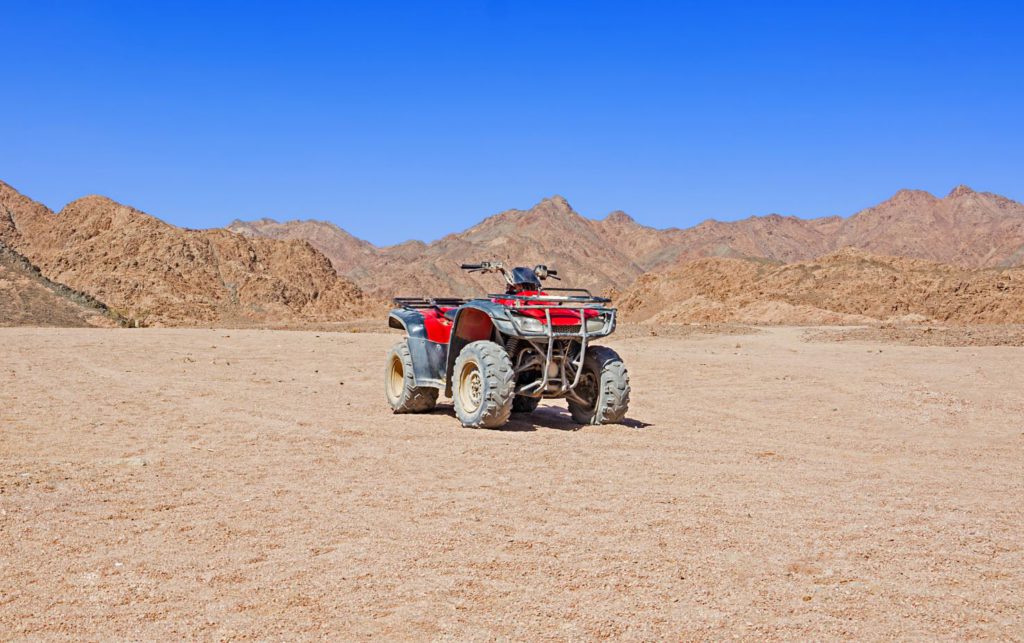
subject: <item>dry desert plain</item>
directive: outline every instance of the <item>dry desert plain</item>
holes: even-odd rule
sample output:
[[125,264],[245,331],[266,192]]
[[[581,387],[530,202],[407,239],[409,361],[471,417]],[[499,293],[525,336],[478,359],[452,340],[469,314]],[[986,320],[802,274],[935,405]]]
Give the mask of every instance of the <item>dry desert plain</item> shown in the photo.
[[579,428],[554,401],[498,431],[460,428],[448,405],[428,415],[392,416],[382,397],[382,359],[395,334],[301,331],[144,329],[135,330],[7,328],[0,338],[0,639],[358,638],[541,639],[836,638],[1024,638],[1024,348],[911,346],[869,341],[807,341],[807,330],[792,328],[650,337],[625,333],[609,342],[624,356],[632,373],[633,393],[628,424]]

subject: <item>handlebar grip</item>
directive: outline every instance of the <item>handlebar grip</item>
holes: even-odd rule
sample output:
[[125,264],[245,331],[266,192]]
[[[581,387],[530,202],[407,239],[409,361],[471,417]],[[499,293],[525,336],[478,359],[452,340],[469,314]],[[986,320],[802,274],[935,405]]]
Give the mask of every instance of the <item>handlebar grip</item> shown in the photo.
[[470,264],[465,263],[461,264],[461,269],[467,270],[478,269],[482,268],[482,264]]

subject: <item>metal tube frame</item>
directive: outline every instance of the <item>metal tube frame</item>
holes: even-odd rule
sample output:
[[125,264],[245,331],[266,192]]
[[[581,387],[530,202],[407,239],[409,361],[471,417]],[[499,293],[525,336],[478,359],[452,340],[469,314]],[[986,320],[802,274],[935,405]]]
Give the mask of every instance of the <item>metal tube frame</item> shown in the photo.
[[[555,339],[580,339],[580,352],[573,364],[575,374],[571,384],[566,382],[566,360],[563,358],[560,364],[560,375],[561,385],[556,394],[562,396],[571,393],[580,382],[586,350],[592,335],[606,335],[604,331],[615,324],[616,310],[599,304],[609,303],[609,299],[590,296],[561,296],[539,295],[534,296],[514,295],[489,295],[494,299],[510,299],[520,304],[514,308],[537,310],[543,310],[545,315],[545,328],[543,334],[526,332],[518,323],[514,322],[522,338],[526,339],[537,352],[545,355],[541,380],[525,385],[517,393],[539,398],[545,394],[550,379],[549,370],[552,360]],[[551,322],[551,313],[552,309],[563,310],[572,310],[578,312],[580,320],[580,329],[578,333],[556,333],[555,328]],[[599,332],[593,334],[588,331],[586,313],[590,309],[605,317],[605,324]],[[542,349],[537,340],[546,340],[547,346]]]

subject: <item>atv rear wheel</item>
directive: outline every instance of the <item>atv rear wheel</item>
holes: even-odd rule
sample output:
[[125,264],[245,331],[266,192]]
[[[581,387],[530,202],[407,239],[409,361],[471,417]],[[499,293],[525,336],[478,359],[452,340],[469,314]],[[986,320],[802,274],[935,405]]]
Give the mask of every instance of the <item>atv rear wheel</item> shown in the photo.
[[540,398],[517,395],[513,398],[512,413],[531,413],[539,406]]
[[579,382],[573,392],[575,396],[568,398],[568,406],[574,420],[579,423],[593,425],[622,422],[628,409],[630,389],[628,373],[620,356],[613,350],[604,346],[593,346],[588,348],[584,360]]
[[505,349],[492,341],[475,341],[465,346],[456,359],[453,375],[453,396],[456,415],[464,426],[494,428],[502,426],[508,421],[512,408],[514,393],[514,369]]
[[388,353],[384,376],[386,397],[394,413],[408,413],[423,412],[431,410],[435,407],[439,391],[432,387],[417,387],[414,380],[412,359],[406,341],[401,341],[393,346]]

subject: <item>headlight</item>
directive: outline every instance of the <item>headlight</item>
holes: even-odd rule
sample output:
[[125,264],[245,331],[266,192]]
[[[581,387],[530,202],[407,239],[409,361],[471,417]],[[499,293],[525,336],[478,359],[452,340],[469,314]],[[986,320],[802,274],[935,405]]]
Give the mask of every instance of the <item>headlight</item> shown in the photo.
[[521,315],[517,315],[515,318],[520,329],[526,332],[533,333],[541,333],[545,332],[545,324],[539,320],[532,317]]
[[605,316],[599,316],[586,320],[586,329],[588,333],[593,333],[598,332],[604,329],[606,322]]

